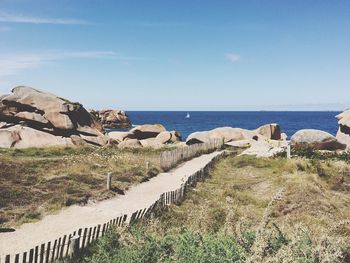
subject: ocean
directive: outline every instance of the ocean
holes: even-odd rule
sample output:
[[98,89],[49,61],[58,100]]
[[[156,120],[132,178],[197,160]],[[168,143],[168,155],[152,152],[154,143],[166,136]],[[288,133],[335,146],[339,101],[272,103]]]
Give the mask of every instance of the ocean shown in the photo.
[[338,128],[336,116],[339,112],[319,112],[289,112],[267,111],[235,111],[229,112],[209,111],[211,112],[197,111],[189,112],[191,118],[185,118],[188,112],[172,111],[129,111],[127,113],[132,121],[133,125],[150,124],[160,123],[164,125],[167,130],[176,130],[180,132],[184,141],[190,133],[197,131],[204,131],[224,126],[237,127],[247,129],[254,129],[262,125],[270,123],[276,123],[280,124],[282,131],[286,133],[289,138],[297,131],[301,129],[317,129],[325,131],[335,135]]

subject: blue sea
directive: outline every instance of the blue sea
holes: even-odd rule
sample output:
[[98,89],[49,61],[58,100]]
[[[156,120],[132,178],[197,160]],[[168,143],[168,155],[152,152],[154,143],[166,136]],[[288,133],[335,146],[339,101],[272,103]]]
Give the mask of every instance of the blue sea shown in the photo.
[[225,126],[236,127],[247,129],[254,129],[262,125],[270,123],[276,123],[280,124],[282,131],[286,133],[290,138],[297,130],[309,128],[322,130],[335,135],[338,128],[336,116],[340,112],[319,112],[289,112],[267,111],[245,112],[241,111],[224,112],[214,111],[209,112],[199,111],[189,112],[191,117],[189,119],[185,118],[188,112],[172,111],[129,111],[127,113],[132,121],[133,125],[150,124],[160,123],[164,125],[167,130],[175,130],[179,131],[184,139],[191,133],[197,131],[203,131]]

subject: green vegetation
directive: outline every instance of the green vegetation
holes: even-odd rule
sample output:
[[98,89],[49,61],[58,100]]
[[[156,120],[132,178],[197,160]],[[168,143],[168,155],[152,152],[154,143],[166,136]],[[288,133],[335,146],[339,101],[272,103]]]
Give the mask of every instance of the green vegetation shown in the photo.
[[[69,147],[65,148],[54,148],[0,149],[0,227],[8,227],[40,219],[44,215],[58,210],[65,206],[76,204],[84,204],[90,201],[97,201],[112,197],[125,191],[132,185],[146,180],[160,171],[159,162],[159,155],[162,150],[143,149],[118,149],[114,147],[92,148]],[[113,191],[106,191],[106,176],[110,171],[113,175],[112,185]],[[150,162],[151,174],[146,174],[146,162]]]
[[[299,147],[297,148],[292,148],[291,151],[292,156],[302,157],[310,159],[319,160],[329,160],[327,161],[334,160],[339,160],[347,162],[350,162],[350,151],[316,151],[313,149],[309,147]],[[286,152],[282,152],[278,154],[277,153],[277,157],[286,157]]]
[[302,158],[287,160],[283,158],[265,159],[244,156],[242,157],[229,157],[219,162],[211,173],[211,177],[189,192],[185,201],[179,206],[172,206],[158,218],[142,221],[129,228],[114,229],[85,252],[83,256],[75,261],[94,262],[231,262],[350,262],[350,166],[346,162],[314,160]]
[[50,148],[36,148],[16,149],[12,149],[0,148],[0,156],[22,157],[55,157],[68,156],[81,154],[82,155],[90,153],[94,151],[94,148],[90,147],[52,147]]

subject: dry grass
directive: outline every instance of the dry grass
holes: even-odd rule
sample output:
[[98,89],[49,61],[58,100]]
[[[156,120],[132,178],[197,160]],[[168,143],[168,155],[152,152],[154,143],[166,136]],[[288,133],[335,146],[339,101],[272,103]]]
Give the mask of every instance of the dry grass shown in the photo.
[[[159,155],[162,150],[140,149],[126,149],[122,150],[111,147],[97,149],[87,148],[56,148],[42,149],[8,150],[0,149],[0,227],[14,226],[29,221],[37,220],[45,214],[54,212],[65,206],[76,204],[84,204],[109,198],[117,194],[121,194],[133,184],[147,180],[148,176],[146,172],[146,162],[150,162],[153,172],[159,170]],[[106,191],[106,176],[110,171],[113,175],[112,183],[113,191]]]
[[[291,160],[281,159],[258,159],[254,157],[244,156],[240,157],[230,157],[220,162],[212,173],[211,178],[203,183],[198,184],[197,188],[193,189],[183,204],[179,207],[174,207],[169,219],[176,218],[174,223],[179,225],[188,224],[198,230],[212,230],[215,223],[215,214],[219,220],[223,220],[228,214],[235,219],[234,222],[242,221],[249,225],[258,225],[272,197],[283,188],[283,199],[273,206],[270,216],[275,219],[277,223],[292,226],[302,222],[315,231],[321,227],[327,227],[343,220],[350,219],[350,178],[349,165],[342,162],[316,162],[304,159]],[[318,166],[323,168],[322,176],[318,174],[319,170]],[[198,217],[198,212],[203,215]]]
[[[182,206],[172,206],[169,211],[161,217],[157,231],[163,235],[169,231],[168,226],[180,229],[184,226],[188,227],[191,231],[202,233],[222,233],[238,237],[243,243],[247,241],[247,234],[254,232],[255,240],[246,262],[293,262],[297,258],[319,258],[321,262],[334,262],[330,259],[339,258],[345,246],[350,244],[350,165],[340,161],[317,161],[305,159],[288,160],[279,158],[273,159],[258,159],[253,157],[244,156],[240,157],[229,157],[219,163],[211,174],[211,178],[200,184],[190,192]],[[270,241],[272,236],[277,236],[278,244],[284,247],[278,250]],[[272,255],[268,255],[272,251],[279,251]],[[308,243],[304,246],[300,247],[303,242]]]
[[349,164],[337,160],[328,161],[301,159],[286,160],[285,158],[261,159],[246,156],[236,157],[231,156],[219,162],[211,173],[211,177],[200,183],[188,193],[184,202],[180,206],[172,205],[158,218],[142,220],[133,226],[112,231],[84,254],[84,262],[98,263],[107,262],[250,262],[292,262],[309,263],[332,262],[350,262],[350,181]]

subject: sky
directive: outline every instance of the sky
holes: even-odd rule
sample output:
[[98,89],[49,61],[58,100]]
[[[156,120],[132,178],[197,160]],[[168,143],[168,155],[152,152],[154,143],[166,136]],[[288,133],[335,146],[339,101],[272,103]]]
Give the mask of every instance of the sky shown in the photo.
[[24,85],[51,92],[71,100],[80,102],[87,108],[115,108],[127,110],[299,110],[340,110],[350,106],[350,1],[258,0],[227,1],[223,0],[124,0],[0,0],[0,94],[9,93],[14,86]]

